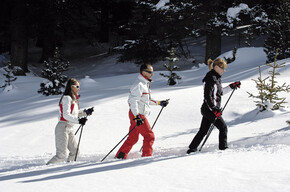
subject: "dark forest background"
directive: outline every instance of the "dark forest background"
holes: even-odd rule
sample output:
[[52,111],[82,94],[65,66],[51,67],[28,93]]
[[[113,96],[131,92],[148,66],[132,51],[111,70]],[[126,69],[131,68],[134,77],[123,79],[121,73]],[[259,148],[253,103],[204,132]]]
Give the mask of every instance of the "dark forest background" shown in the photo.
[[[132,61],[137,64],[146,63],[153,64],[166,56],[171,48],[175,48],[178,55],[185,58],[190,56],[190,52],[187,48],[187,39],[206,38],[205,62],[208,58],[215,58],[221,54],[221,37],[233,34],[238,30],[249,46],[254,37],[266,36],[264,45],[269,61],[273,61],[275,53],[279,47],[278,59],[289,58],[290,18],[289,20],[290,5],[289,0],[259,0],[255,1],[249,0],[186,0],[182,1],[172,0],[168,3],[166,9],[157,9],[156,5],[160,0],[139,1],[135,0],[8,0],[0,0],[0,53],[8,53],[13,66],[19,66],[22,70],[18,71],[18,75],[24,75],[28,70],[28,59],[29,49],[34,47],[41,48],[42,52],[37,62],[42,63],[52,57],[56,47],[63,49],[68,49],[65,43],[71,40],[80,39],[86,44],[92,47],[99,43],[107,43],[106,52],[110,54],[119,53],[119,62]],[[246,3],[250,9],[241,11],[238,17],[229,22],[226,16],[228,8],[240,5],[240,3]]]

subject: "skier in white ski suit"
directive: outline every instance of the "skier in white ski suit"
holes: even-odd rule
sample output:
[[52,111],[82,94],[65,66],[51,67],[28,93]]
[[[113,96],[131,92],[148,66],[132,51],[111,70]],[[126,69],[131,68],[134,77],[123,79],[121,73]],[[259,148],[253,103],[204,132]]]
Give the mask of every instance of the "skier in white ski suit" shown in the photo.
[[130,110],[129,111],[130,126],[129,131],[134,130],[130,133],[128,137],[124,143],[118,151],[115,157],[119,159],[126,159],[128,154],[132,148],[134,144],[136,144],[138,140],[140,133],[144,138],[143,142],[142,157],[143,157],[152,155],[153,151],[152,145],[153,145],[155,137],[147,118],[150,114],[150,105],[159,105],[165,107],[168,105],[168,100],[158,101],[151,98],[151,92],[150,88],[151,78],[153,75],[153,69],[152,65],[147,64],[143,64],[140,68],[140,73],[138,77],[132,86],[131,85],[130,94],[128,100]]
[[85,124],[87,120],[86,116],[91,115],[93,111],[93,108],[83,110],[79,110],[79,106],[78,99],[79,98],[78,93],[80,87],[79,83],[76,79],[72,78],[68,80],[65,91],[59,102],[60,112],[59,121],[55,129],[55,135],[56,155],[51,159],[47,163],[47,165],[64,161],[66,157],[66,150],[68,149],[70,153],[67,159],[67,162],[73,161],[75,157],[77,148],[77,142],[73,130],[73,126],[76,124],[86,125]]

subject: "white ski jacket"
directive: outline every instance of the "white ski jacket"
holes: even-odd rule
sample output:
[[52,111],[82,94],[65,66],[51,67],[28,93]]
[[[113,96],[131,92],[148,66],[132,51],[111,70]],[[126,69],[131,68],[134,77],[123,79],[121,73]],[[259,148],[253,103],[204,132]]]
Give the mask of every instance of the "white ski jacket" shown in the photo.
[[64,121],[73,126],[74,124],[78,124],[79,123],[78,118],[86,115],[84,111],[85,110],[79,110],[78,100],[73,100],[70,96],[66,95],[64,95],[59,105],[60,109],[60,114],[59,119],[60,121]]
[[129,105],[131,110],[134,115],[135,116],[139,114],[141,114],[145,116],[149,116],[150,114],[150,105],[158,105],[160,102],[151,98],[150,81],[147,79],[141,74],[140,74],[130,89],[130,94],[128,100]]

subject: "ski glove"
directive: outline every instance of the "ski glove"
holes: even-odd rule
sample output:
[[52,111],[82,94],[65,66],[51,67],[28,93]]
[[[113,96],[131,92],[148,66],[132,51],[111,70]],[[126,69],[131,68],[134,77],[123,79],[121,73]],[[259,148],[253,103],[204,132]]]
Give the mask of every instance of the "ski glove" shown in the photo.
[[160,105],[163,107],[166,107],[169,103],[169,101],[167,100],[162,100],[164,101],[160,101],[159,104]]
[[94,107],[90,107],[92,108],[86,109],[84,110],[88,116],[92,115],[92,114],[94,111]]
[[87,120],[87,118],[85,117],[79,119],[79,124],[80,124],[84,126]]
[[216,107],[215,106],[212,110],[214,114],[216,117],[216,118],[220,119],[222,115],[222,112],[220,108]]
[[138,126],[143,124],[143,120],[141,119],[139,115],[136,115],[134,119],[132,120],[135,120],[137,125]]
[[241,84],[241,82],[240,81],[236,81],[236,82],[230,84],[230,88],[233,89],[235,89],[240,88]]

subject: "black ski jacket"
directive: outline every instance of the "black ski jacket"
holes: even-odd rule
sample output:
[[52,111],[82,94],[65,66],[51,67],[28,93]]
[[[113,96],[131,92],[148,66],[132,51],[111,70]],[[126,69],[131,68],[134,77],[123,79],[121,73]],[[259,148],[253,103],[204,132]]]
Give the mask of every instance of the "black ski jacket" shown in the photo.
[[204,100],[203,104],[201,108],[202,112],[208,111],[208,110],[212,111],[213,108],[220,108],[221,106],[221,97],[223,94],[223,89],[221,83],[221,77],[216,71],[212,69],[212,70],[208,72],[202,81],[204,82]]

